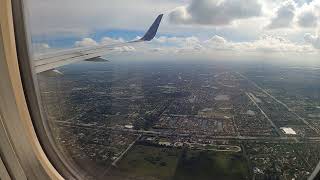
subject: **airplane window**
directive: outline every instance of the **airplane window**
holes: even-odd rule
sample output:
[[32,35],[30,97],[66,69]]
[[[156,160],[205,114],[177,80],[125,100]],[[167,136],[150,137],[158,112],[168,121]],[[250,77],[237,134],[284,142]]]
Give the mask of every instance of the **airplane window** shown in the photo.
[[116,0],[90,0],[47,1],[37,0],[26,0],[28,15],[28,27],[31,37],[32,58],[43,111],[50,135],[59,154],[88,179],[142,180],[235,179],[308,179],[320,161],[320,4],[320,0],[290,0],[286,1],[234,0]]

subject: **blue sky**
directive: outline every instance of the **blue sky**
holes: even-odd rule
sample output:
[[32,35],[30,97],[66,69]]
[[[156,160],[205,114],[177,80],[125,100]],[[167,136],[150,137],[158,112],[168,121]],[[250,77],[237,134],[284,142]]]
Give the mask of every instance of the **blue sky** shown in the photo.
[[[131,40],[137,37],[137,36],[141,36],[145,33],[144,31],[132,30],[119,29],[116,29],[112,30],[96,30],[84,36],[94,40],[97,41],[101,40],[104,37],[109,37],[114,39],[118,39],[121,38],[127,41]],[[34,35],[32,39],[34,44],[35,43],[49,43],[50,47],[54,47],[58,48],[65,47],[73,47],[75,42],[80,40],[84,37],[82,37],[76,34],[75,35],[61,36],[55,34],[55,35],[50,36],[50,35],[46,36],[42,36]],[[159,34],[158,36],[161,35],[165,35],[163,34]]]

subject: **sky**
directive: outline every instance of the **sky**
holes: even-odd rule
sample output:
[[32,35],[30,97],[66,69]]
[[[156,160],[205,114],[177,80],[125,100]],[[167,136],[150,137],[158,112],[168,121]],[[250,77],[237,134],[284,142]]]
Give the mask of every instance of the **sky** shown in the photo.
[[124,53],[128,55],[136,55],[142,58],[148,58],[156,56],[164,57],[168,56],[175,57],[182,57],[232,59],[243,59],[248,58],[259,59],[292,59],[296,60],[311,59],[320,59],[320,0],[115,0],[27,0],[28,22],[33,44],[33,49],[37,52],[47,52],[59,49],[94,46],[102,44],[110,44],[132,40],[141,37],[154,20],[158,14],[164,13],[164,17],[156,37],[152,42],[131,46],[117,47],[113,53]]

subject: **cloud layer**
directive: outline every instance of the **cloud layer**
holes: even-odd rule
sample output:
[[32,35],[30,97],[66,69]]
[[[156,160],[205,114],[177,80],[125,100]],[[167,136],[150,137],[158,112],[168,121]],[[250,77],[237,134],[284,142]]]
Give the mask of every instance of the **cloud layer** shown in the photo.
[[136,35],[142,35],[157,14],[161,13],[165,14],[157,36],[152,42],[131,46],[117,47],[114,51],[140,53],[145,51],[161,54],[172,54],[189,52],[203,54],[220,52],[224,54],[241,53],[262,53],[266,55],[273,53],[284,56],[288,53],[298,53],[302,54],[320,52],[319,34],[320,24],[320,0],[207,0],[140,0],[139,3],[128,0],[107,1],[103,0],[94,0],[90,1],[82,0],[71,0],[67,2],[60,0],[55,1],[27,0],[31,6],[30,27],[35,38],[35,49],[46,51],[70,47],[84,47],[120,43],[133,39]]
[[320,36],[312,35],[309,33],[307,33],[304,37],[304,38],[306,42],[311,44],[314,48],[319,49],[320,49]]
[[175,43],[179,50],[207,51],[228,51],[239,52],[246,53],[244,52],[267,53],[309,53],[315,50],[310,46],[305,44],[301,44],[295,43],[278,36],[263,35],[257,40],[249,42],[233,42],[227,40],[223,37],[215,35],[212,38],[202,41],[195,37],[188,37],[184,38],[170,37],[171,38],[163,37],[156,39],[154,43],[159,43],[166,44],[170,42],[170,44]]
[[272,18],[270,23],[267,27],[267,28],[272,29],[283,28],[290,27],[292,24],[294,17],[295,17],[296,5],[294,1],[286,1],[280,6],[276,12],[276,16]]
[[[122,43],[125,41],[121,38],[119,39],[115,39],[108,37],[103,37],[100,42],[98,42],[91,38],[84,38],[80,41],[76,41],[74,44],[75,47],[89,47],[101,45],[110,45]],[[119,52],[132,52],[136,50],[133,46],[126,46],[121,45],[114,47],[113,50]]]
[[215,0],[192,0],[191,4],[186,6],[182,6],[175,9],[169,14],[169,19],[172,23],[183,24],[190,24],[213,25],[225,25],[229,24],[235,20],[248,18],[258,16],[261,14],[261,5],[258,1],[254,0],[223,0],[219,1]]
[[75,47],[84,47],[97,46],[98,44],[96,41],[90,38],[84,38],[80,41],[76,41],[75,43]]
[[320,18],[320,2],[319,0],[315,0],[307,4],[303,4],[303,5],[298,11],[298,13],[297,22],[300,27],[310,28],[314,28],[315,27],[319,24]]

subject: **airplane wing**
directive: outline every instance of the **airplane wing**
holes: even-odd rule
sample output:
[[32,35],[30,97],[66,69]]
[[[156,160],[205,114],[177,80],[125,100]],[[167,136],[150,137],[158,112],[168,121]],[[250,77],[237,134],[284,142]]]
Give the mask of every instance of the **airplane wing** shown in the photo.
[[79,61],[91,59],[99,57],[106,54],[106,52],[114,49],[115,47],[119,47],[134,43],[149,41],[151,41],[155,36],[163,16],[161,13],[156,19],[148,30],[142,38],[138,40],[121,43],[116,44],[102,45],[89,47],[77,48],[70,49],[66,51],[62,51],[58,52],[39,55],[32,60],[34,60],[35,72],[39,73],[57,68],[58,67],[62,66]]

